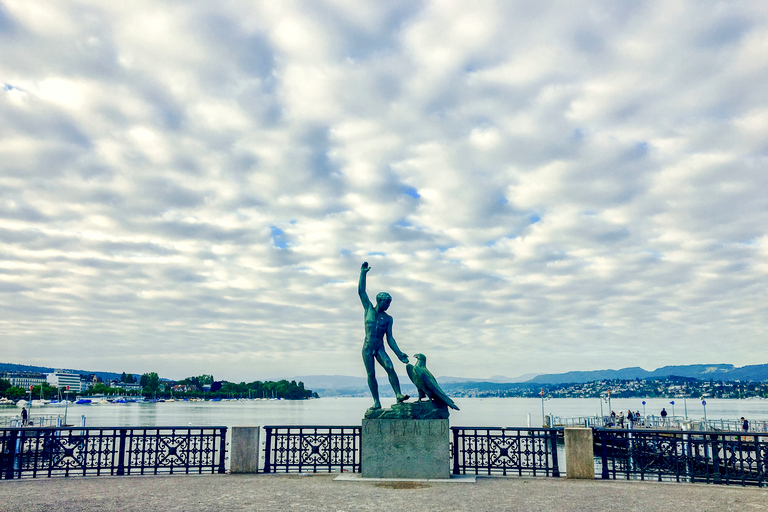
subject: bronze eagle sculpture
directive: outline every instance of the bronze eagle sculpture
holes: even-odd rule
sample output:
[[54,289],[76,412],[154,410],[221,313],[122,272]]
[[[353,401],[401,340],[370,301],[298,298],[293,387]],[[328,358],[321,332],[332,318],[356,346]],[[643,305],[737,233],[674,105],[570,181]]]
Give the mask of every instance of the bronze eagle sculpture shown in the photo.
[[426,366],[426,357],[422,354],[415,354],[414,356],[417,360],[416,365],[408,364],[406,366],[407,374],[417,389],[419,394],[419,401],[426,397],[432,400],[437,406],[444,407],[448,407],[459,410],[455,403],[448,397],[440,387],[435,378]]

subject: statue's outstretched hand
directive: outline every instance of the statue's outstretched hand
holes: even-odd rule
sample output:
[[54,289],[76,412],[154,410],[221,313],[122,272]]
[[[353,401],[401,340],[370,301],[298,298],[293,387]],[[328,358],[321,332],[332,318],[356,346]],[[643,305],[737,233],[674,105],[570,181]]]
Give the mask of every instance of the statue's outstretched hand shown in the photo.
[[371,268],[368,264],[368,262],[363,262],[363,263],[361,266],[361,271],[364,272],[368,272],[372,267]]
[[399,359],[400,359],[402,363],[408,364],[409,360],[409,359],[406,353],[402,353],[399,355]]

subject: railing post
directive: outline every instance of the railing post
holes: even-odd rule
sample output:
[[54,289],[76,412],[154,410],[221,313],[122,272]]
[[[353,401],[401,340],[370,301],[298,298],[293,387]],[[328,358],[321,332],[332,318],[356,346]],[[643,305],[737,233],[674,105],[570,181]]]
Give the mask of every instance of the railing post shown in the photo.
[[608,467],[608,457],[607,434],[606,436],[607,431],[602,430],[598,430],[597,433],[601,446],[601,467],[602,465],[601,478],[604,479],[610,479],[610,473]]
[[0,454],[2,457],[6,465],[5,470],[5,479],[14,479],[14,470],[17,463],[17,458],[19,450],[17,445],[18,443],[18,438],[19,430],[14,430],[10,432],[10,438],[6,444],[7,453]]
[[[226,438],[227,428],[225,427],[220,430],[220,457],[218,471],[219,474],[223,474],[227,471],[225,469],[226,447]],[[256,444],[257,456],[258,456],[258,427],[257,428],[257,433]],[[256,456],[256,466],[258,466],[258,458]]]
[[125,473],[124,467],[125,461],[125,446],[126,442],[127,430],[125,429],[120,429],[119,434],[118,462],[118,465],[116,473],[117,476],[123,476]]
[[266,435],[265,452],[265,456],[264,473],[271,473],[271,452],[272,450],[271,445],[273,437],[272,434],[272,427],[265,427]]
[[[558,458],[557,447],[557,438],[558,434],[557,430],[552,430],[547,434],[549,434],[551,451],[552,457],[553,473],[553,477],[560,477]],[[592,469],[594,479],[594,462],[592,462],[593,470]]]
[[456,475],[460,475],[459,464],[459,452],[460,454],[459,445],[459,430],[455,427],[450,427],[453,435],[452,452],[453,467],[452,474]]
[[720,444],[718,441],[718,434],[714,434],[710,436],[711,444],[711,448],[713,468],[713,482],[717,484],[721,483],[720,462]]
[[[233,426],[231,430],[231,444],[230,455],[231,453],[230,467],[231,473],[258,473],[259,451],[259,426]],[[223,463],[224,457],[222,456],[222,466],[219,473],[223,473]]]

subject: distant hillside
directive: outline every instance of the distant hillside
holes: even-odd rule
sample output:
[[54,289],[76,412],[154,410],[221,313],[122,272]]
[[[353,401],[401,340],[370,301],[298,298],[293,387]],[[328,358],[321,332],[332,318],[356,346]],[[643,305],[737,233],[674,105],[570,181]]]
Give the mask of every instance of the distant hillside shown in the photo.
[[[0,363],[0,372],[8,371],[15,372],[28,372],[51,373],[58,369],[66,372],[78,374],[84,374],[88,375],[93,374],[106,381],[115,380],[119,380],[122,374],[118,373],[110,372],[90,371],[60,368],[45,367],[8,363]],[[135,377],[139,377],[141,374],[134,374]]]
[[735,380],[761,382],[768,381],[768,364],[746,366],[737,368],[729,364],[711,364],[703,365],[665,366],[650,372],[639,367],[631,367],[618,370],[605,370],[573,372],[558,374],[547,374],[539,375],[526,382],[530,384],[557,384],[584,383],[592,381],[619,379],[620,380],[662,378],[672,376],[687,377],[702,380],[718,380],[731,381]]

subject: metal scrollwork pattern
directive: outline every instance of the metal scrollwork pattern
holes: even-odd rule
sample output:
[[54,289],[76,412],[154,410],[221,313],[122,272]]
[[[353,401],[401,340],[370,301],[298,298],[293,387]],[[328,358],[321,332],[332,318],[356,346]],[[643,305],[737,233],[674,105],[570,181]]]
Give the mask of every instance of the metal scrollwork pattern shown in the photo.
[[324,472],[341,471],[360,472],[360,445],[361,427],[356,426],[342,427],[318,426],[265,426],[266,437],[264,473],[287,472]]
[[224,473],[226,427],[158,427],[154,428],[51,428],[39,429],[19,428],[0,431],[0,447],[2,454],[0,461],[0,479],[34,477],[108,475],[195,473]]
[[557,431],[553,429],[499,428],[477,428],[453,427],[452,457],[454,474],[486,474],[546,476],[559,477],[557,453]]

